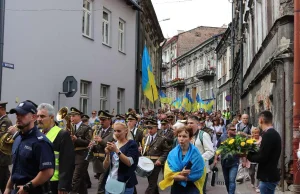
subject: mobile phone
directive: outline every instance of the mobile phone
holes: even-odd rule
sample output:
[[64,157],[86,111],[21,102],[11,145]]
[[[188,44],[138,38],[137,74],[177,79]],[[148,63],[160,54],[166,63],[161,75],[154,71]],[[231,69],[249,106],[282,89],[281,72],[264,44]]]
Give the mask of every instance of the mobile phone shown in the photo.
[[190,170],[192,166],[192,162],[190,160],[185,167],[186,170]]

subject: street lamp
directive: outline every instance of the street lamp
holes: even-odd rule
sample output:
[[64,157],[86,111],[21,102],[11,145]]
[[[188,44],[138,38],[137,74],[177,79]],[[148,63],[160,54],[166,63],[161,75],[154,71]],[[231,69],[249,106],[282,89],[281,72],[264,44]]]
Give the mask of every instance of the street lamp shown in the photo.
[[167,19],[163,19],[158,22],[161,22],[170,20],[170,18],[165,18]]

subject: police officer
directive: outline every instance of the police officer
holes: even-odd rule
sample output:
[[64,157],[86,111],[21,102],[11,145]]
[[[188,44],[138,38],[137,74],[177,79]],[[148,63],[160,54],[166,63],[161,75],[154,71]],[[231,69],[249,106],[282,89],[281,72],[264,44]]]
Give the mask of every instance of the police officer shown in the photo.
[[93,138],[96,143],[97,144],[93,146],[92,152],[93,150],[94,160],[93,164],[96,171],[96,173],[100,173],[99,180],[98,189],[98,193],[104,193],[103,183],[103,179],[105,174],[105,171],[103,167],[103,162],[105,158],[105,152],[104,150],[106,146],[107,142],[112,142],[113,140],[113,128],[111,128],[111,120],[114,116],[105,111],[99,111],[98,116],[100,120],[100,124],[101,128],[94,132],[94,136]]
[[74,148],[72,140],[68,132],[55,125],[54,119],[55,113],[54,107],[51,104],[43,103],[38,106],[37,119],[38,126],[46,136],[53,144],[53,147],[55,155],[55,169],[53,177],[50,180],[50,188],[46,187],[45,191],[50,191],[54,194],[67,194],[71,189],[72,178],[75,164],[74,165],[75,157]]
[[90,142],[91,138],[90,133],[91,128],[87,125],[82,122],[81,120],[81,116],[83,113],[77,109],[73,107],[70,108],[71,121],[74,126],[74,130],[75,134],[71,134],[71,138],[72,138],[75,150],[75,170],[73,176],[72,185],[72,189],[71,194],[87,194],[87,186],[85,183],[85,176],[84,176],[87,170],[89,162],[84,159],[86,158],[88,151],[88,146]]
[[10,114],[16,113],[17,117],[17,127],[21,130],[18,136],[14,141],[12,150],[13,164],[12,174],[6,186],[4,194],[10,194],[12,190],[14,194],[15,193],[24,194],[26,193],[33,194],[40,194],[43,192],[42,185],[46,182],[53,176],[54,170],[55,159],[53,149],[51,143],[45,135],[38,130],[34,123],[37,117],[37,110],[35,106],[31,103],[27,101],[23,101],[15,108],[10,110]]
[[6,186],[6,184],[10,176],[9,166],[11,163],[11,156],[6,152],[11,152],[11,150],[10,149],[13,142],[13,140],[6,141],[3,139],[8,132],[8,128],[13,125],[12,124],[11,120],[8,117],[6,113],[6,106],[7,102],[0,102],[0,140],[6,142],[2,145],[6,144],[8,151],[7,149],[5,153],[3,152],[5,151],[0,148],[0,190],[3,194]]
[[158,124],[156,119],[151,119],[146,121],[146,126],[148,130],[148,134],[143,140],[143,146],[146,146],[146,150],[144,154],[144,156],[145,156],[152,160],[155,166],[151,174],[148,178],[148,186],[145,192],[147,194],[158,194],[159,192],[157,184],[159,174],[166,159],[169,151],[169,147],[167,143],[166,139],[157,133],[158,128]]

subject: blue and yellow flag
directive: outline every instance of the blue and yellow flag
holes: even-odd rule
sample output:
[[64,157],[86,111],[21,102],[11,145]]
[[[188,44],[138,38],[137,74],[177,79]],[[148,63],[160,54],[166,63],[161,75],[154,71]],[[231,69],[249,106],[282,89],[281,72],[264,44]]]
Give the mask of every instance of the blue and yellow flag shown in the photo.
[[[191,171],[189,175],[188,176],[188,180],[193,182],[201,194],[203,193],[203,186],[205,182],[206,174],[206,169],[204,160],[202,156],[196,147],[190,143],[188,151],[183,158],[182,150],[179,144],[173,149],[171,151],[168,156],[164,169],[164,180],[162,180],[159,184],[160,189],[164,190],[168,187],[173,185],[174,183],[174,176],[179,175],[179,174],[190,161],[192,164]],[[187,183],[186,181],[181,181],[178,183],[184,187],[186,187]]]
[[152,67],[150,57],[146,45],[144,48],[142,60],[142,89],[144,93],[144,94],[153,104],[158,98],[158,93],[157,88],[155,82],[154,76],[152,71]]
[[159,92],[160,98],[161,103],[171,104],[172,102],[172,98],[167,97],[165,93],[164,92],[160,90]]
[[181,98],[177,98],[176,100],[171,103],[171,105],[175,107],[177,109],[179,109],[181,106],[182,102]]

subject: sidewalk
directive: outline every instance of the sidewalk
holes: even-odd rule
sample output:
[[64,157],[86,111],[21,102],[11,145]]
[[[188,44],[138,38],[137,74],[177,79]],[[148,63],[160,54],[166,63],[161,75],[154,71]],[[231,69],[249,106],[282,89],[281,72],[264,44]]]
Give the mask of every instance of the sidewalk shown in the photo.
[[[209,173],[207,184],[207,194],[214,194],[223,193],[227,193],[222,170],[222,169],[219,162],[217,166],[219,170],[218,173],[216,180],[216,183],[214,187],[211,186],[211,179],[212,173]],[[254,189],[253,187],[252,189],[251,183],[250,181],[246,181],[246,182],[241,184],[237,183],[236,188],[236,194],[257,194]],[[278,190],[274,193],[279,194],[290,194],[293,192],[288,191],[282,192]]]

